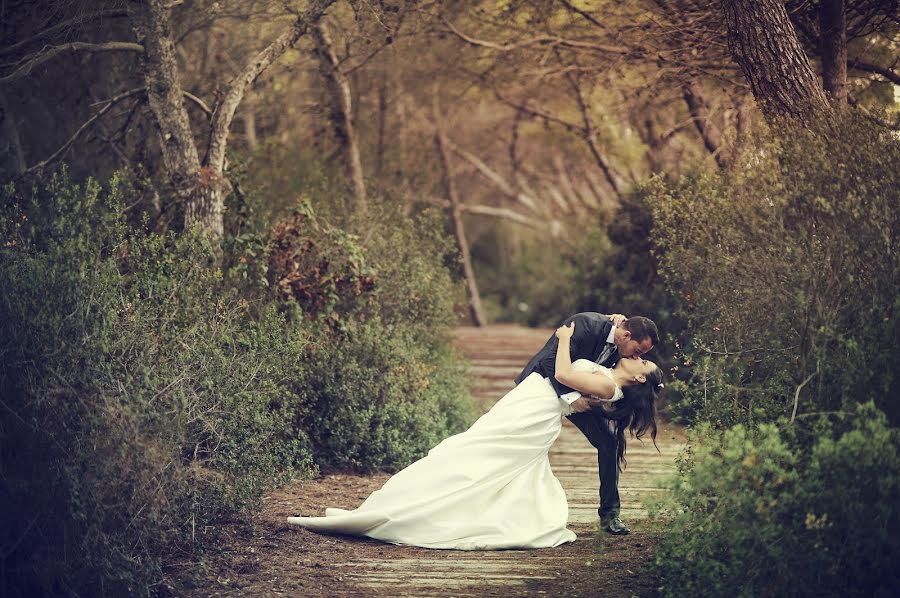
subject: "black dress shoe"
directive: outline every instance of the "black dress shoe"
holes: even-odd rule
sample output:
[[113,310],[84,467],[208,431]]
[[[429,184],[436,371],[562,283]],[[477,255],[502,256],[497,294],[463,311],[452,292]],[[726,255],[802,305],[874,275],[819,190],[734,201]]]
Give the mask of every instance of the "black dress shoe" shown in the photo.
[[607,518],[602,521],[601,524],[602,529],[608,533],[615,535],[626,535],[631,531],[626,527],[618,516],[614,515]]

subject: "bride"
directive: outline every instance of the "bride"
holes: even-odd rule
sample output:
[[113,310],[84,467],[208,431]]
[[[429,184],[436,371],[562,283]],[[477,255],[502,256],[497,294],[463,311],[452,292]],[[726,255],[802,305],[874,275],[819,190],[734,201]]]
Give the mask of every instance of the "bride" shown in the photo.
[[[422,458],[390,478],[381,489],[373,493],[355,510],[327,508],[324,517],[287,517],[287,521],[314,531],[366,536],[391,543],[438,549],[474,550],[544,548],[575,541],[576,535],[566,528],[569,510],[563,489],[551,470],[548,454],[561,429],[561,418],[570,412],[570,407],[557,395],[549,380],[533,372],[464,432],[447,438]],[[656,432],[654,399],[663,374],[653,362],[641,359],[621,359],[612,370],[581,358],[573,364],[570,357],[570,339],[574,331],[574,322],[555,331],[560,344],[556,357],[556,378],[560,383],[591,396],[592,409],[602,409],[618,421],[619,430],[629,429],[637,438],[649,428],[654,439]]]

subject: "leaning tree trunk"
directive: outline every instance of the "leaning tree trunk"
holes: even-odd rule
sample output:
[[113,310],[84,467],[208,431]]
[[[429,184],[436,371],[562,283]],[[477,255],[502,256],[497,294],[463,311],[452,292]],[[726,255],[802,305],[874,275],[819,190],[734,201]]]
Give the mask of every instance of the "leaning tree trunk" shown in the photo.
[[364,213],[368,207],[358,141],[354,125],[351,86],[346,74],[342,71],[328,29],[324,23],[320,23],[313,29],[322,72],[328,85],[332,98],[331,118],[345,163],[345,168],[351,181],[356,201],[357,210]]
[[708,106],[704,98],[699,84],[694,79],[682,84],[682,93],[688,108],[694,124],[702,139],[705,147],[714,158],[719,168],[725,169],[728,165],[722,150],[722,138],[712,119]]
[[782,0],[722,0],[722,7],[728,30],[728,45],[734,59],[739,65],[750,83],[754,96],[767,119],[785,116],[803,122],[808,121],[817,112],[827,108],[828,101],[791,24]]
[[446,180],[446,189],[450,204],[450,212],[454,228],[454,234],[463,264],[464,273],[469,299],[469,310],[473,323],[477,326],[483,326],[487,323],[482,305],[469,250],[462,218],[462,210],[446,140],[440,120],[440,115],[435,99],[435,115],[437,126],[435,140],[440,158],[444,168]]
[[823,85],[826,92],[828,92],[835,104],[842,107],[847,105],[847,55],[846,32],[846,16],[844,0],[823,0],[819,8],[819,50],[822,67]]

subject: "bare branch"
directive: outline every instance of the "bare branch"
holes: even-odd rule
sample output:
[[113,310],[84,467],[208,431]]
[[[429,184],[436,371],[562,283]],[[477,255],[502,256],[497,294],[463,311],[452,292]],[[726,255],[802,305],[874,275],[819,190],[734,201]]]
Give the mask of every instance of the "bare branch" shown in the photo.
[[576,13],[593,25],[605,31],[609,28],[603,24],[597,19],[584,10],[577,7],[567,0],[562,0],[562,4],[569,10]]
[[145,93],[146,89],[142,87],[125,92],[109,99],[107,104],[77,129],[73,136],[48,158],[27,169],[26,172],[32,172],[40,169],[54,161],[66,151],[78,138],[87,129],[95,122],[110,110],[116,104],[130,97]]
[[81,42],[73,42],[50,48],[24,58],[19,62],[20,66],[16,70],[0,79],[0,85],[5,85],[11,82],[27,76],[38,66],[64,53],[81,51],[88,52],[128,51],[140,53],[144,52],[144,47],[139,44],[128,42],[109,42],[97,44]]
[[235,113],[247,89],[269,66],[289,49],[295,45],[300,38],[308,32],[310,26],[318,21],[335,0],[317,0],[305,12],[300,14],[292,26],[252,59],[238,76],[232,80],[222,101],[216,107],[213,114],[208,150],[204,163],[219,172],[223,170],[228,132]]
[[367,210],[367,202],[365,185],[358,141],[353,116],[354,107],[350,80],[342,70],[329,29],[323,20],[313,26],[313,35],[320,64],[320,70],[327,83],[334,104],[331,111],[331,120],[334,125],[336,135],[340,142],[343,163],[353,187],[357,210],[363,213]]
[[497,172],[472,153],[462,148],[457,144],[452,141],[445,135],[443,141],[449,148],[471,164],[489,180],[493,183],[509,198],[521,203],[533,211],[538,211],[538,206],[536,200],[524,193],[518,191],[505,179]]
[[595,125],[591,116],[590,106],[578,81],[572,73],[566,73],[565,77],[569,82],[572,88],[579,106],[583,122],[583,136],[598,166],[618,199],[622,201],[622,194],[620,186],[613,173],[610,163],[602,153],[598,139]]
[[61,22],[42,31],[26,39],[0,49],[0,56],[6,56],[15,53],[22,48],[40,39],[48,37],[65,30],[70,27],[78,25],[87,21],[104,18],[114,18],[127,16],[127,11],[119,9],[113,9],[111,10],[102,11],[86,16],[80,16]]
[[580,134],[584,134],[585,130],[582,126],[572,123],[544,109],[531,107],[529,103],[521,104],[517,103],[502,96],[498,91],[494,90],[495,97],[501,102],[517,110],[548,121],[557,123],[571,132]]
[[723,144],[722,137],[718,129],[712,121],[711,115],[699,84],[693,80],[683,84],[682,93],[695,126],[701,137],[707,150],[715,159],[718,166],[723,169],[727,167],[727,162],[722,152]]
[[209,119],[212,115],[212,110],[208,106],[202,99],[189,92],[185,90],[183,93],[186,98],[190,100],[202,110],[206,114]]
[[816,371],[808,375],[797,387],[795,391],[792,414],[790,419],[790,423],[793,423],[797,415],[798,406],[799,402],[799,396],[801,391],[803,387],[813,379],[819,372],[818,368]]
[[848,68],[872,73],[880,75],[889,81],[896,85],[900,85],[900,74],[890,68],[884,67],[870,63],[854,59],[848,61]]
[[450,30],[454,34],[462,40],[471,45],[487,48],[502,52],[506,52],[537,45],[547,45],[555,47],[565,47],[595,51],[607,54],[627,55],[630,51],[618,47],[565,39],[557,36],[540,36],[510,44],[501,44],[471,37],[460,31],[442,16],[442,21]]
[[[478,205],[460,204],[459,209],[463,212],[508,220],[537,230],[547,230],[546,224],[510,209],[492,206]],[[449,201],[432,196],[420,196],[415,200],[420,201],[446,209],[450,209],[451,205]]]

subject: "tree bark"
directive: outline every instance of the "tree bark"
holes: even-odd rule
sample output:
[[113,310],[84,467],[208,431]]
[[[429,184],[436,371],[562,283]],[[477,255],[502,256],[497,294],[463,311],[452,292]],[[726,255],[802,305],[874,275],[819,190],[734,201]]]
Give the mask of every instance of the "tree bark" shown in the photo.
[[185,206],[185,228],[196,225],[209,239],[220,240],[224,237],[224,200],[230,190],[230,185],[216,172],[205,166],[201,171],[200,184],[194,189],[190,200]]
[[454,234],[463,264],[464,275],[469,297],[469,310],[473,323],[477,326],[484,326],[486,321],[475,276],[464,228],[461,206],[456,186],[454,172],[442,126],[439,120],[440,116],[435,95],[435,117],[437,124],[437,131],[435,139],[439,155],[444,168],[446,190],[450,203],[450,213],[454,228]]
[[376,174],[379,179],[383,178],[385,174],[386,130],[387,132],[388,106],[387,102],[388,88],[388,75],[383,71],[379,73],[380,79],[378,90],[378,124],[375,167]]
[[186,227],[194,224],[197,211],[191,207],[192,196],[199,183],[200,161],[184,101],[183,87],[179,75],[175,46],[172,34],[170,10],[162,0],[147,0],[143,2],[129,2],[129,12],[136,35],[144,50],[140,57],[149,106],[155,118],[165,170],[175,196],[186,204]]
[[819,50],[822,67],[823,85],[825,90],[837,106],[844,108],[847,104],[847,54],[846,31],[846,14],[844,0],[822,0],[819,10]]
[[224,233],[224,200],[232,188],[224,175],[226,150],[230,126],[246,91],[259,75],[298,41],[335,0],[318,0],[312,3],[305,13],[299,15],[293,25],[247,63],[242,71],[229,84],[220,102],[215,105],[210,118],[206,154],[201,162],[184,102],[185,93],[180,80],[171,22],[171,5],[161,0],[145,0],[130,3],[129,13],[139,42],[143,45],[142,68],[150,107],[157,123],[164,165],[176,197],[185,204],[185,229],[195,225],[209,238],[219,241]]
[[[26,162],[14,116],[10,110],[6,98],[5,93],[0,88],[0,123],[2,123],[2,133],[6,141],[5,146],[12,165],[12,172],[17,176],[23,174],[26,169]],[[4,164],[0,161],[0,170]]]
[[682,85],[682,93],[692,118],[693,122],[703,141],[705,147],[714,158],[718,166],[723,169],[727,167],[727,162],[722,152],[722,139],[719,131],[712,122],[708,107],[703,97],[699,84],[693,80]]
[[[589,104],[580,84],[572,74],[567,72],[566,77],[575,95],[582,116],[583,128],[583,136],[594,159],[619,202],[623,203],[623,195],[621,187],[613,173],[611,165],[603,154],[598,138],[596,127],[591,116]],[[560,55],[557,50],[557,58]],[[560,64],[564,63],[560,58]]]
[[828,101],[791,24],[783,3],[779,0],[722,0],[722,7],[728,30],[728,45],[734,60],[738,63],[750,84],[755,98],[767,119],[786,117],[806,122],[818,112],[827,109]]
[[367,209],[367,200],[358,142],[353,120],[353,108],[350,81],[341,69],[329,31],[324,23],[320,23],[313,29],[322,73],[328,85],[332,100],[331,118],[344,160],[346,172],[351,181],[358,211],[365,213]]

